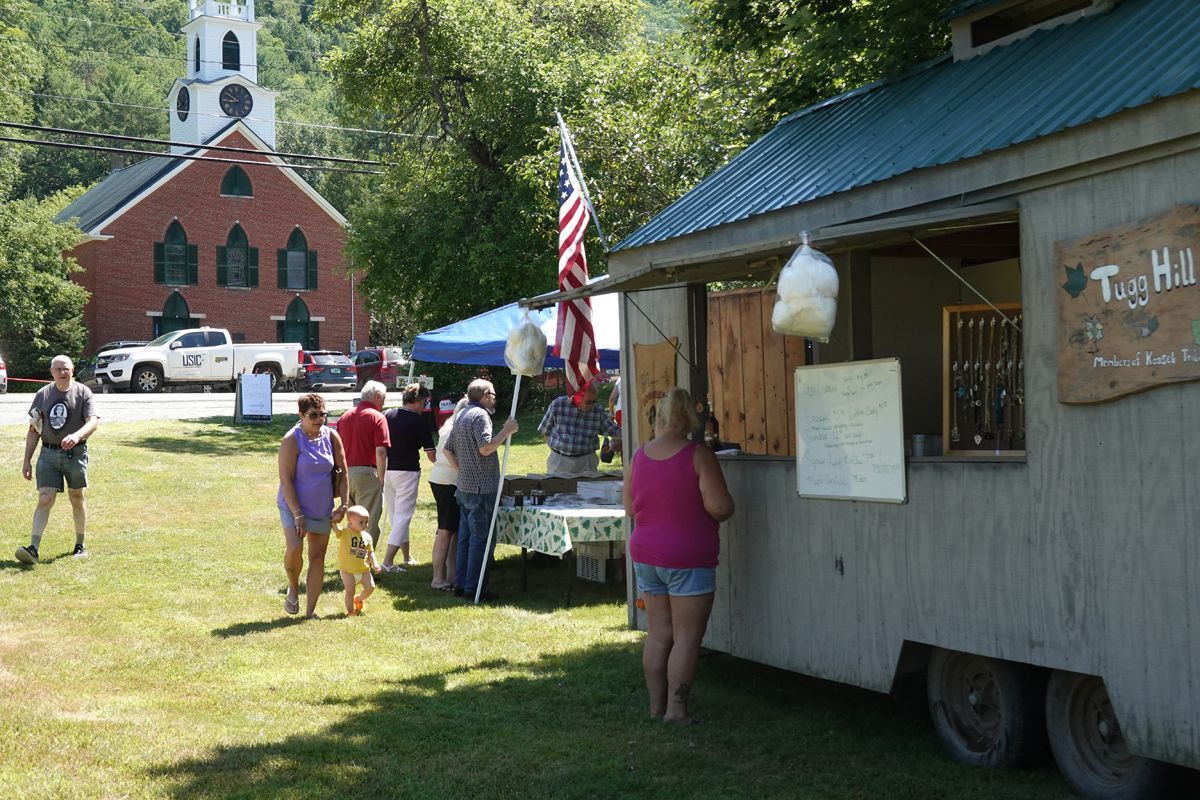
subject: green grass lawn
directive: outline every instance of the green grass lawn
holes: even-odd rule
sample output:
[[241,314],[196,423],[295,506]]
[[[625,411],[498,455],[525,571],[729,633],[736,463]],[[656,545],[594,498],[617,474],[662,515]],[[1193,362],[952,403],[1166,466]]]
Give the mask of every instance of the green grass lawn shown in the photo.
[[[221,420],[103,425],[92,446],[89,559],[65,558],[73,543],[68,501],[60,497],[42,546],[43,563],[32,570],[18,566],[11,552],[26,540],[36,492],[18,476],[23,428],[0,429],[0,518],[5,520],[0,566],[0,795],[15,798],[305,798],[706,797],[875,798],[1067,798],[1053,769],[1005,774],[958,766],[941,755],[922,707],[715,654],[701,658],[693,705],[708,723],[683,730],[648,719],[640,666],[641,634],[625,629],[624,589],[576,581],[572,607],[564,608],[565,573],[560,569],[531,570],[529,592],[520,591],[518,550],[500,548],[492,585],[505,603],[476,608],[429,588],[429,565],[385,576],[361,618],[343,618],[338,574],[330,568],[318,620],[304,621],[283,614],[282,536],[275,507],[277,442],[290,422],[266,428],[236,428]],[[545,459],[531,418],[525,419],[509,472],[541,471]],[[413,530],[414,555],[427,562],[435,523],[431,495],[423,485]]]

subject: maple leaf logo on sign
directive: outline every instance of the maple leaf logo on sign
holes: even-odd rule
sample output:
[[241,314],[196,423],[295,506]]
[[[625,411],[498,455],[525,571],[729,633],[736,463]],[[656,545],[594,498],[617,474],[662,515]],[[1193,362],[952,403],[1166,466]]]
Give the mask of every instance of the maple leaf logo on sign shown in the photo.
[[1067,277],[1066,281],[1062,287],[1072,298],[1077,298],[1082,292],[1086,286],[1087,280],[1081,263],[1074,267],[1064,267]]

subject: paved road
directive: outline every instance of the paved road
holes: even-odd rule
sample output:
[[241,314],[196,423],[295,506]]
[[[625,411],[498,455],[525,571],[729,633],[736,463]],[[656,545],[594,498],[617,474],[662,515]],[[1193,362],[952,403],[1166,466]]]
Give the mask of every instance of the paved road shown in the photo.
[[[97,410],[102,420],[115,422],[160,419],[187,419],[234,415],[234,393],[169,392],[149,395],[113,394],[96,394]],[[0,395],[0,426],[25,422],[32,397],[28,394],[11,393]],[[296,401],[299,395],[295,393],[278,393],[273,396],[273,414],[293,418],[297,411]],[[353,399],[358,397],[358,392],[330,392],[323,395],[330,410],[343,410],[351,407]]]

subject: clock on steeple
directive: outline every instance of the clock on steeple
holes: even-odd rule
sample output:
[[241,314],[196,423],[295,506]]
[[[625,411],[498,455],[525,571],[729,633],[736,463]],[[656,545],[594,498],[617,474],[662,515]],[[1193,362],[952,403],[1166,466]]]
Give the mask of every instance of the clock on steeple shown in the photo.
[[179,121],[183,122],[188,119],[190,107],[190,93],[187,87],[181,87],[176,98],[176,111]]
[[241,84],[231,83],[222,89],[219,96],[220,107],[227,116],[234,117],[247,117],[253,108],[253,98],[249,90]]

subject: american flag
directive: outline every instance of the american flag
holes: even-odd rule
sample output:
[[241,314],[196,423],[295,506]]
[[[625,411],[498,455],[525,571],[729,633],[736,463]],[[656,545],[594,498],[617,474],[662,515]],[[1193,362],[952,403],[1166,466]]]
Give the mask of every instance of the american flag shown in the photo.
[[[583,240],[590,218],[589,211],[568,161],[565,140],[560,146],[559,195],[559,252],[558,269],[560,290],[567,290],[586,285],[588,281],[588,271]],[[553,353],[564,361],[567,381],[572,393],[580,391],[584,384],[599,373],[590,300],[586,298],[559,303],[556,344]]]

